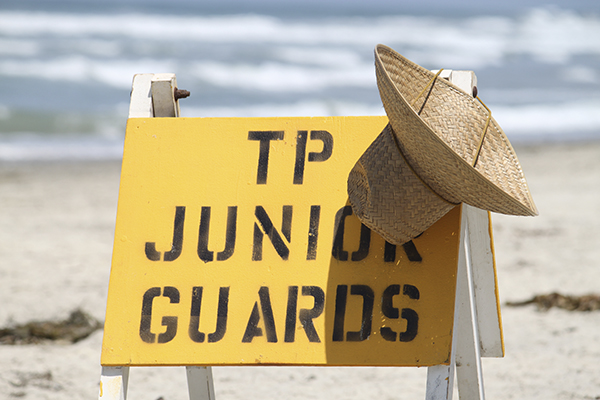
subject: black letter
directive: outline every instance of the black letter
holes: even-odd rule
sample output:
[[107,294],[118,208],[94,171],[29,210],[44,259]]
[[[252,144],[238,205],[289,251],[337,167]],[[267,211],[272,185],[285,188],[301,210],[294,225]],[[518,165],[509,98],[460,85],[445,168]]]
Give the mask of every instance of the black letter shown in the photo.
[[288,301],[286,315],[286,324],[285,331],[284,342],[295,342],[296,315],[298,292],[298,286],[288,286]]
[[348,288],[347,285],[338,285],[336,293],[335,313],[334,318],[334,323],[333,334],[332,341],[343,341],[344,327]]
[[[213,261],[213,251],[208,251],[208,243],[211,213],[211,207],[202,207],[201,212],[201,216],[199,230],[199,236],[197,252],[200,259],[205,262]],[[231,257],[235,248],[237,216],[237,206],[228,206],[227,225],[225,247],[223,251],[217,253],[217,261],[223,261]]]
[[384,252],[384,262],[394,262],[396,258],[396,245],[394,245],[386,241],[385,243]]
[[268,164],[270,144],[270,140],[283,140],[284,136],[284,131],[249,131],[248,140],[256,140],[260,141],[260,146],[258,167],[257,174],[257,184],[266,184],[267,178]]
[[[183,231],[185,215],[185,207],[181,206],[177,206],[175,215],[172,246],[171,250],[164,253],[164,261],[173,261],[178,258],[182,251]],[[154,261],[160,261],[160,252],[156,251],[156,247],[155,242],[146,242],[145,247],[145,252],[148,259]]]
[[316,342],[321,343],[313,324],[313,320],[322,314],[324,307],[324,300],[325,296],[323,291],[320,287],[314,286],[302,286],[302,296],[310,296],[314,297],[314,305],[312,309],[301,309],[299,313],[299,318],[304,328],[306,334],[310,342]]
[[[408,242],[403,244],[402,246],[407,256],[409,261],[417,262],[421,262],[422,258],[412,240]],[[394,262],[396,258],[396,246],[386,241],[385,243],[384,256],[384,262]]]
[[407,327],[405,332],[401,332],[398,339],[402,342],[406,342],[411,341],[415,338],[418,332],[418,314],[413,310],[405,307],[402,311],[402,318],[407,320]]
[[[345,218],[353,214],[351,206],[345,206],[336,213],[334,230],[335,228],[332,253],[333,257],[341,261],[348,261],[348,252],[343,249],[345,228]],[[353,252],[351,257],[352,261],[360,261],[368,256],[370,245],[370,239],[371,233],[370,229],[363,224],[361,224],[361,232],[358,251]]]
[[293,184],[303,184],[303,178],[305,162],[305,158],[307,139],[307,131],[298,131],[296,141],[296,154]]
[[[261,309],[264,319],[267,338],[267,342],[277,342],[276,332],[274,318],[271,305],[269,291],[268,287],[261,287],[259,291],[259,298],[261,305]],[[255,336],[262,336],[262,329],[257,326],[260,316],[258,312],[258,305],[256,301],[248,322],[246,330],[243,337],[242,342],[251,342]]]
[[[323,147],[322,151],[318,153],[314,152],[310,152],[308,156],[308,162],[319,162],[326,161],[332,155],[333,143],[333,137],[328,131],[311,131],[310,140],[319,140],[323,142]],[[303,180],[305,161],[307,138],[307,131],[298,131],[296,143],[296,157],[294,173],[294,184],[302,184]]]
[[160,261],[160,259],[161,253],[157,251],[156,250],[155,242],[146,242],[145,245],[145,253],[148,259],[152,261]]
[[262,336],[262,328],[258,327],[258,323],[260,319],[260,315],[258,309],[258,302],[255,302],[243,337],[241,342],[247,343],[251,342],[254,337],[258,336]]
[[[151,343],[155,343],[156,335],[150,332],[152,308],[152,303],[154,298],[160,295],[161,291],[159,287],[154,287],[147,290],[143,296],[142,315],[140,326],[140,336],[144,342]],[[162,325],[167,327],[166,332],[158,334],[158,343],[167,343],[175,337],[177,329],[177,317],[167,316],[162,318]],[[179,292],[175,287],[166,286],[163,291],[163,296],[169,298],[171,303],[179,303]]]
[[152,309],[152,303],[154,298],[160,296],[161,291],[160,287],[154,287],[149,289],[144,293],[143,298],[142,310],[140,326],[139,332],[142,340],[147,343],[154,343],[156,339],[156,334],[151,333],[150,329],[151,325]]
[[343,243],[345,227],[345,220],[347,216],[352,214],[352,210],[351,206],[345,206],[336,212],[334,227],[334,237],[332,253],[333,257],[341,261],[348,261],[348,252],[343,249]]
[[[413,340],[416,336],[418,331],[418,315],[414,310],[407,308],[403,308],[401,314],[402,318],[407,320],[407,326],[406,331],[399,334],[399,341],[406,342]],[[385,316],[389,318],[396,319],[400,316],[398,308],[393,307],[393,296],[400,294],[400,285],[390,285],[384,292],[382,302],[382,311]],[[407,296],[411,299],[417,300],[421,297],[419,291],[415,286],[407,284],[403,286],[403,294]],[[388,327],[382,327],[380,331],[384,339],[390,341],[396,341],[397,333]]]
[[311,208],[309,228],[308,239],[307,260],[316,260],[318,237],[318,231],[320,219],[320,213],[321,207],[318,205],[312,205]]
[[329,132],[325,131],[311,131],[311,140],[319,140],[323,142],[323,149],[320,153],[310,152],[308,158],[308,162],[320,162],[325,161],[330,158],[332,154],[333,146],[333,137]]
[[411,300],[412,299],[418,300],[420,297],[420,293],[417,287],[416,287],[412,285],[405,284],[403,287],[403,294],[408,296]]
[[362,322],[360,331],[356,332],[351,331],[347,332],[346,339],[348,341],[364,341],[370,336],[373,316],[374,294],[373,290],[368,285],[351,285],[351,295],[361,295],[363,299]]
[[402,245],[404,249],[409,260],[409,261],[420,262],[422,261],[422,258],[412,240]]
[[211,211],[211,207],[201,207],[201,213],[199,229],[199,237],[198,242],[197,253],[200,259],[205,262],[213,261],[213,252],[208,250],[208,242],[210,223]]
[[[395,319],[399,318],[399,310],[393,306],[393,296],[400,294],[400,285],[395,284],[389,286],[384,290],[382,300],[382,313],[388,318]],[[396,341],[397,333],[389,327],[381,327],[380,330],[382,336],[385,340],[392,341]]]
[[216,329],[214,333],[208,334],[208,342],[211,343],[220,341],[224,336],[226,332],[227,319],[228,313],[228,305],[229,287],[220,287],[218,308],[217,315],[217,320]]
[[[256,222],[254,226],[254,240],[252,261],[258,261],[262,260],[262,249],[263,235],[265,234],[269,237],[276,251],[283,260],[287,260],[289,256],[289,249],[281,237],[279,233],[275,228],[268,215],[262,206],[256,206],[255,215],[264,231],[263,233]],[[291,240],[291,226],[293,206],[283,206],[282,227],[282,233],[289,243]]]
[[351,261],[360,261],[367,257],[369,253],[370,246],[371,230],[365,225],[361,223],[361,233],[359,243],[359,249],[351,254]]
[[[163,333],[158,334],[158,343],[166,343],[170,341],[175,337],[177,330],[177,317],[171,316],[164,316],[162,319],[162,325],[167,327],[167,330]],[[174,287],[167,286],[163,288],[163,297],[167,297],[170,299],[170,303],[179,303],[180,297],[179,291]]]
[[199,343],[204,342],[205,336],[204,332],[199,332],[199,326],[201,307],[202,295],[203,291],[203,287],[193,287],[192,293],[192,297],[190,317],[190,322],[188,332],[189,336],[194,342]]

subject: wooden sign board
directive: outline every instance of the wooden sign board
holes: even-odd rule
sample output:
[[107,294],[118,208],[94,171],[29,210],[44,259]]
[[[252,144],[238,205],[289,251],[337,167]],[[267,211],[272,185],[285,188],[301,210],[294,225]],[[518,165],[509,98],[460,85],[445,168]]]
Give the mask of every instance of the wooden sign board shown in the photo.
[[360,224],[347,202],[346,179],[355,162],[386,125],[387,117],[331,117],[323,118],[137,118],[128,120],[101,363],[105,366],[168,365],[343,365],[428,366],[451,363],[451,355],[461,218],[459,206],[408,245],[394,247]]

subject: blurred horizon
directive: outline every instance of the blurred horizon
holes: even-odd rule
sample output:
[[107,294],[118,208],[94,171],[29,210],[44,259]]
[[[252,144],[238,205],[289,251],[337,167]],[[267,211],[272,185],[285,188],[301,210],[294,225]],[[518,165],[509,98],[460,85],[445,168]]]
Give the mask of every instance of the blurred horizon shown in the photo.
[[49,10],[66,9],[79,12],[85,11],[89,12],[110,9],[114,12],[134,12],[132,11],[183,13],[187,12],[229,14],[251,13],[268,14],[282,16],[298,16],[299,11],[302,16],[320,17],[358,15],[366,16],[400,14],[415,15],[434,15],[464,17],[479,15],[516,15],[531,9],[538,8],[556,7],[587,13],[598,13],[600,8],[594,1],[584,0],[529,0],[525,1],[509,0],[494,2],[483,2],[479,0],[423,0],[416,2],[412,0],[372,0],[367,3],[363,0],[195,0],[173,0],[166,2],[158,0],[21,0],[17,2],[2,5],[5,10],[17,9],[28,10]]
[[166,3],[155,0],[24,0],[0,6],[0,160],[73,157],[118,157],[122,143],[133,74],[148,72],[174,72],[181,87],[193,94],[181,103],[183,116],[249,116],[384,115],[374,78],[373,51],[376,44],[384,43],[427,69],[468,69],[476,72],[480,95],[512,141],[600,140],[600,40],[600,1],[522,1],[486,2],[467,0],[394,1],[290,0],[209,0],[205,1],[177,0]]

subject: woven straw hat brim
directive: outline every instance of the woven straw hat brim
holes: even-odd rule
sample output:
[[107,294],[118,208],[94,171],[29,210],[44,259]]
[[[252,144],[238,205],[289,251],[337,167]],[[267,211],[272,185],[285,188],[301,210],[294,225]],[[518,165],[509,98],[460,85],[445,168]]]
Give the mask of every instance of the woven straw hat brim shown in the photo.
[[451,203],[466,203],[482,209],[505,214],[532,216],[538,214],[522,170],[513,148],[496,121],[492,117],[485,135],[482,147],[474,168],[473,163],[479,147],[488,116],[487,110],[470,95],[444,79],[438,77],[421,97],[416,99],[419,94],[435,76],[432,72],[412,62],[386,46],[378,45],[375,50],[377,82],[382,101],[398,144],[407,161],[423,181],[438,194]]

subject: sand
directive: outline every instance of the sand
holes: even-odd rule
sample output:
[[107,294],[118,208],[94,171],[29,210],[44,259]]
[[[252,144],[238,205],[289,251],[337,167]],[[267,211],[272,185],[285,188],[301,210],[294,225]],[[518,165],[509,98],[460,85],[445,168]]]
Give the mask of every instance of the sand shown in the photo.
[[[120,172],[119,162],[5,163],[0,168],[0,327],[36,320],[66,318],[73,309],[81,308],[100,320],[104,318]],[[497,267],[501,302],[526,300],[534,295],[554,292],[576,295],[600,292],[600,142],[516,147],[540,214],[535,218],[493,215]],[[598,399],[600,393],[600,312],[570,312],[559,309],[541,312],[532,305],[518,308],[503,306],[502,314],[506,352],[506,358],[483,360],[484,381],[487,399]],[[353,368],[224,367],[213,368],[217,399],[339,398],[344,399],[403,399],[424,398],[426,368]],[[75,344],[53,343],[40,345],[0,346],[0,399],[70,399],[97,398],[100,370],[101,330]],[[185,370],[181,368],[131,368],[129,399],[187,399]]]

